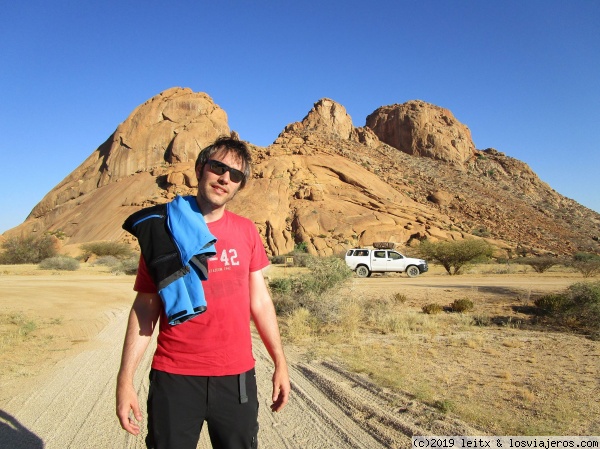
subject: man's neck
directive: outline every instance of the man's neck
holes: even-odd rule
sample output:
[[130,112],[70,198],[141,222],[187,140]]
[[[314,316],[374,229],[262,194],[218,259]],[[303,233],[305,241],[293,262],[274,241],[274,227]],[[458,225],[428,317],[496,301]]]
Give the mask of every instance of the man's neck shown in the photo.
[[217,221],[222,218],[225,212],[225,205],[215,208],[211,205],[206,203],[200,199],[196,197],[196,201],[206,223],[209,223]]

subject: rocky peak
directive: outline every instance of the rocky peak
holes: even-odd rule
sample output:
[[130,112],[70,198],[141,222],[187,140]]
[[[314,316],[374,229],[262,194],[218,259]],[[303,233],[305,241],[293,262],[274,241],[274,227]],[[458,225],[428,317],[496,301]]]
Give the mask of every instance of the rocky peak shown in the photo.
[[[350,246],[369,245],[378,240],[411,246],[424,239],[437,240],[485,238],[514,255],[516,247],[527,247],[538,253],[572,254],[577,251],[599,252],[600,215],[553,191],[527,165],[494,149],[475,151],[468,128],[458,122],[448,110],[419,101],[381,107],[367,118],[367,127],[355,128],[344,107],[329,99],[318,100],[303,120],[289,125],[269,147],[252,146],[254,162],[253,178],[228,207],[249,218],[257,225],[269,254],[284,254],[303,242],[312,254],[327,255],[344,252]],[[226,113],[206,94],[174,87],[141,104],[86,161],[44,197],[23,224],[7,232],[6,236],[59,231],[69,246],[96,240],[133,241],[120,226],[127,216],[145,206],[169,201],[177,195],[195,194],[197,185],[193,165],[199,151],[218,136],[230,134]]]
[[152,98],[134,110],[127,120],[120,124],[115,132],[106,159],[100,186],[141,170],[164,163],[184,162],[195,159],[202,148],[219,136],[230,134],[226,114],[206,93],[194,93],[190,88],[171,88]]
[[338,136],[343,139],[349,139],[354,128],[351,118],[343,106],[330,99],[324,98],[315,103],[313,108],[309,112],[302,122],[304,129],[311,132],[318,132],[329,133]]
[[195,160],[201,149],[220,136],[230,134],[226,113],[206,93],[194,93],[190,88],[171,88],[153,97],[135,109],[126,120],[119,125],[113,134],[76,169],[48,194],[41,201],[31,212],[31,217],[40,217],[59,206],[93,191],[98,188],[123,179],[135,173],[146,171],[158,166]]
[[474,155],[475,149],[469,128],[458,121],[448,109],[437,106],[419,100],[415,100],[400,104],[380,107],[367,117],[366,126],[372,129],[381,141],[410,155],[426,157],[438,160],[462,164]]
[[371,148],[379,146],[381,142],[373,130],[366,127],[354,127],[350,116],[342,105],[328,98],[323,98],[315,103],[311,109],[301,122],[289,123],[274,144],[289,144],[293,145],[318,143],[322,146],[325,141],[338,140],[358,142]]
[[301,122],[295,122],[287,126],[284,130],[282,134],[309,132],[334,136],[343,139],[350,139],[354,129],[351,118],[347,113],[343,106],[330,99],[325,98],[316,102],[313,107]]

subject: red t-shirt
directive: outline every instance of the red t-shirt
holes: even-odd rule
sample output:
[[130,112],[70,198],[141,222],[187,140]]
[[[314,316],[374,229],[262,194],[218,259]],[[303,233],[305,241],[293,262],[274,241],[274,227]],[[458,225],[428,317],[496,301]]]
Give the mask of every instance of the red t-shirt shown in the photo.
[[[215,256],[209,259],[208,264],[209,273],[208,280],[202,282],[207,303],[207,310],[193,319],[178,325],[172,326],[168,324],[164,311],[161,311],[157,347],[151,366],[155,369],[175,374],[210,376],[216,376],[240,374],[254,367],[255,362],[252,351],[250,319],[249,273],[264,269],[269,262],[255,225],[249,220],[226,210],[224,216],[217,221],[207,224],[210,231],[217,239]],[[157,289],[147,270],[144,261],[141,257],[134,288],[135,292],[156,293]]]

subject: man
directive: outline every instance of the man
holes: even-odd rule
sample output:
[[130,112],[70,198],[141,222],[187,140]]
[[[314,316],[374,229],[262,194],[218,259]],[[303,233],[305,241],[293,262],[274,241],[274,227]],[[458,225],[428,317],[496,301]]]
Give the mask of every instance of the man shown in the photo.
[[287,363],[284,355],[274,308],[261,271],[269,263],[256,228],[252,222],[226,210],[226,205],[246,183],[250,174],[251,160],[249,150],[243,142],[229,138],[221,138],[200,153],[195,168],[198,184],[196,202],[210,232],[216,239],[216,255],[208,260],[208,279],[202,283],[207,305],[206,311],[186,322],[172,326],[168,324],[161,299],[151,278],[143,258],[141,258],[134,289],[138,292],[130,312],[116,390],[117,413],[121,426],[133,435],[140,434],[139,422],[142,418],[133,381],[134,374],[147,347],[156,323],[160,319],[157,348],[153,358],[148,399],[148,436],[145,442],[148,448],[195,449],[205,419],[214,449],[257,448],[258,406],[251,342],[250,323],[251,318],[274,363],[272,402],[271,409],[279,412],[287,403],[290,390]]

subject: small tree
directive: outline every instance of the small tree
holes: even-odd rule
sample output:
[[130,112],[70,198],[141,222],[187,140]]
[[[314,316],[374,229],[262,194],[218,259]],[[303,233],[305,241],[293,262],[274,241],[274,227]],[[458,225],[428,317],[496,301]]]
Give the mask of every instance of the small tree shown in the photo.
[[468,239],[460,241],[447,241],[432,243],[425,240],[419,248],[421,256],[427,259],[435,261],[441,264],[446,270],[448,274],[453,275],[460,274],[460,271],[463,266],[477,259],[491,257],[492,253],[492,246],[483,240]]
[[600,273],[600,256],[596,254],[588,253],[578,253],[573,256],[571,266],[581,273],[585,278],[592,277]]
[[26,237],[12,237],[5,240],[2,244],[3,253],[0,256],[0,263],[9,264],[36,264],[45,259],[56,256],[57,252],[56,242],[56,238],[49,235],[45,235],[38,237],[31,235]]
[[559,259],[551,257],[533,257],[529,258],[521,258],[516,261],[520,263],[531,266],[537,273],[543,273],[555,265],[559,264]]
[[124,243],[113,241],[101,241],[95,242],[85,243],[80,246],[84,260],[88,260],[92,255],[96,255],[98,257],[112,256],[121,259],[126,259],[131,257],[133,252],[130,246]]

